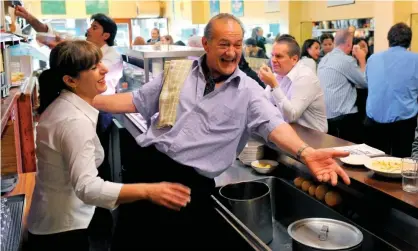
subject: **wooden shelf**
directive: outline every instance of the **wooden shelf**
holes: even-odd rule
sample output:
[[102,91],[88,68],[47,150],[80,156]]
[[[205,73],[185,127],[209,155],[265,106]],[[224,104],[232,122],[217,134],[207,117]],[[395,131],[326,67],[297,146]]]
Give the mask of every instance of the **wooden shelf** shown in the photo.
[[18,116],[19,116],[17,101],[20,94],[18,87],[10,90],[10,95],[7,97],[2,99],[1,114],[1,174],[5,175],[22,172],[22,165],[20,137]]

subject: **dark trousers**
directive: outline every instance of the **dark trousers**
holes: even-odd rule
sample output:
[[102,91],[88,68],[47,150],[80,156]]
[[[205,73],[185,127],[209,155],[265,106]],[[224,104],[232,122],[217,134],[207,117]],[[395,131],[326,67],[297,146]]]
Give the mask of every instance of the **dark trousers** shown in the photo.
[[361,115],[357,113],[353,114],[348,114],[337,117],[332,119],[328,119],[328,134],[354,143],[364,143],[364,127],[362,122]]
[[379,123],[370,118],[366,118],[365,126],[366,130],[366,143],[371,146],[381,150],[390,155],[397,157],[410,157],[412,153],[412,144],[414,140],[415,136],[415,129],[417,126],[417,118],[415,115],[414,117],[406,120],[397,121],[393,123]]
[[88,232],[86,228],[81,230],[75,230],[58,233],[54,234],[42,235],[35,235],[28,232],[28,241],[27,245],[28,247],[28,251],[75,251],[73,250],[82,251],[89,251]]
[[[113,230],[114,223],[113,222],[113,218],[110,210],[103,208],[96,207],[95,212],[89,226],[89,233],[90,245],[95,249],[93,250],[107,251],[110,249]],[[97,126],[96,131],[101,144],[104,150],[104,159],[102,164],[98,168],[99,177],[107,181],[111,181],[111,169],[109,157],[110,139],[111,132],[112,114],[103,112],[100,112],[99,114]]]
[[215,187],[214,179],[207,178],[197,173],[193,168],[179,164],[164,154],[158,151],[154,146],[141,149],[137,156],[136,168],[129,170],[129,180],[133,182],[150,183],[163,181],[183,184],[191,188],[191,202],[184,208],[179,211],[175,211],[152,203],[152,202],[144,200],[128,204],[120,205],[120,210],[112,246],[112,251],[129,250],[213,250],[214,241],[213,236],[217,230],[213,226],[215,213],[212,201],[210,197]]

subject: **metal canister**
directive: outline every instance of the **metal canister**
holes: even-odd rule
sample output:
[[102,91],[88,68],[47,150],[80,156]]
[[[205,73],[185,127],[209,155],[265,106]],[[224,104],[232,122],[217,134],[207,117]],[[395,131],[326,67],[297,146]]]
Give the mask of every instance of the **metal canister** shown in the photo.
[[219,190],[220,195],[228,201],[231,208],[231,212],[263,242],[267,244],[273,240],[273,226],[271,205],[270,196],[270,190],[268,185],[262,182],[251,181],[249,182],[243,182],[226,185]]

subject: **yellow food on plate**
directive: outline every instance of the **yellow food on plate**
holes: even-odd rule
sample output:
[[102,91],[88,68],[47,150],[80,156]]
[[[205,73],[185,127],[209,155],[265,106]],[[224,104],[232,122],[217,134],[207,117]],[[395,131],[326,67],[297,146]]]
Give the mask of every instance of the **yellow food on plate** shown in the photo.
[[258,168],[266,168],[267,169],[273,167],[271,165],[266,163],[259,162],[253,165]]
[[400,172],[401,172],[401,165],[402,165],[401,161],[391,160],[376,160],[372,162],[372,167],[378,170],[378,171],[395,173]]

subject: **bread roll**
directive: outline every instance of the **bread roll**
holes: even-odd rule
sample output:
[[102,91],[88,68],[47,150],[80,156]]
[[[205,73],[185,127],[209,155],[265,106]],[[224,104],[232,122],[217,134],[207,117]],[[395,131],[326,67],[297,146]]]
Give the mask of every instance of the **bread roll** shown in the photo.
[[310,186],[314,184],[310,181],[309,180],[305,180],[302,184],[302,189],[304,192],[308,192]]
[[326,193],[325,197],[325,201],[328,206],[333,207],[339,205],[341,203],[342,199],[339,193],[338,192],[330,191]]
[[320,185],[316,188],[315,195],[318,200],[324,200],[325,196],[328,191],[328,187],[325,185]]
[[296,187],[301,188],[303,181],[305,181],[302,177],[298,177],[294,179],[294,183]]
[[309,194],[309,195],[314,196],[315,196],[315,192],[317,187],[316,185],[311,185],[308,190]]

